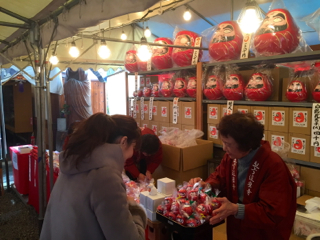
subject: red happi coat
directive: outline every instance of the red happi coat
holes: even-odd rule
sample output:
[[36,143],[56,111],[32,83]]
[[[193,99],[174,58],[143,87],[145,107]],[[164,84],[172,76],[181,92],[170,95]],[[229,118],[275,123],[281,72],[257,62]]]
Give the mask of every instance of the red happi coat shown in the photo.
[[[227,232],[228,240],[289,240],[295,216],[296,208],[296,185],[286,165],[279,155],[271,151],[270,144],[266,141],[262,141],[261,146],[253,158],[247,175],[244,193],[243,203],[245,206],[245,211],[244,220],[237,219],[232,215],[227,218]],[[225,154],[220,164],[206,181],[214,186],[218,186],[224,196],[232,203],[239,203],[237,188],[237,159],[230,159],[228,154]]]

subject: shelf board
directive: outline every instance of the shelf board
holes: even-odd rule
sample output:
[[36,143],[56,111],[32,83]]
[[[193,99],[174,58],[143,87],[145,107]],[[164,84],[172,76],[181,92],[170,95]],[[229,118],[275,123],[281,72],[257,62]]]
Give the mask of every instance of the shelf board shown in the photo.
[[[310,168],[319,169],[320,169],[320,163],[317,163],[305,161],[300,160],[296,159],[288,158],[285,160],[284,161],[288,163],[292,163],[302,166]],[[222,145],[218,144],[214,144],[214,147],[221,148],[222,148]]]
[[[312,108],[312,104],[314,103],[306,102],[287,102],[269,101],[234,101],[234,105],[241,105],[260,106],[274,106],[293,107],[305,107]],[[227,104],[227,100],[203,100],[202,102],[204,103],[219,104]]]
[[[154,100],[159,101],[173,101],[174,97],[154,97]],[[184,97],[186,98],[179,98],[180,101],[187,101],[191,102],[196,101],[196,98]],[[144,97],[144,100],[148,101],[149,99],[150,101],[150,97]],[[134,99],[134,97],[130,97],[127,99],[131,100],[129,99]],[[142,98],[138,97],[137,96],[137,100],[139,100]]]
[[[181,67],[177,67],[165,69],[157,70],[146,71],[142,72],[138,72],[138,75],[148,75],[160,73],[167,72],[183,70],[194,70],[196,69],[196,65],[189,65],[191,66]],[[135,75],[135,73],[130,73],[127,75]]]
[[208,63],[204,64],[204,67],[208,67],[213,66],[224,64],[235,64],[239,66],[240,67],[244,67],[250,65],[250,66],[262,64],[274,64],[279,63],[296,62],[316,60],[320,60],[320,51],[312,51],[314,52],[298,53],[287,54],[272,56],[266,57],[262,57],[243,59],[229,61],[223,62],[218,62]]

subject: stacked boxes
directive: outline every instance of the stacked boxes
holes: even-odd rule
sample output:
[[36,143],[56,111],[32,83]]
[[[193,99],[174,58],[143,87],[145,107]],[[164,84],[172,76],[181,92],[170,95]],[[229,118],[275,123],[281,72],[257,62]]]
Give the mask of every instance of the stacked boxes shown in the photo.
[[158,192],[163,194],[166,195],[172,195],[175,189],[176,189],[175,187],[176,185],[175,180],[174,180],[167,178],[162,178],[157,180],[157,184]]

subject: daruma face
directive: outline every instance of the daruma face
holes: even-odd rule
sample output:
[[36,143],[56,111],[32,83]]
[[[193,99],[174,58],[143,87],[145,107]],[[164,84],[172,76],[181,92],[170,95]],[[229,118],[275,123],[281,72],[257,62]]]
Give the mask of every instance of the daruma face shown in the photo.
[[314,89],[313,94],[312,92],[313,98],[314,100],[318,102],[320,102],[320,82],[318,82],[318,83]]
[[296,80],[290,83],[287,89],[286,96],[289,101],[294,102],[298,102],[307,100],[307,93],[305,85],[303,82]]
[[215,75],[210,75],[208,78],[204,88],[203,92],[207,99],[212,100],[221,99],[223,95],[222,96],[222,91],[220,86],[221,84],[221,79]]
[[130,50],[126,52],[125,63],[125,68],[130,72],[138,72],[138,67],[136,51],[134,50]]
[[241,100],[243,97],[243,93],[244,89],[242,77],[240,74],[231,74],[227,76],[226,82],[223,89],[223,94],[226,98],[228,100]]
[[291,15],[288,10],[282,9],[275,9],[268,12],[264,20],[259,28],[256,33],[254,39],[254,46],[258,53],[265,56],[269,56],[282,54],[289,53],[293,52],[297,47],[299,43],[300,39],[300,35],[299,30],[294,21]]
[[223,61],[235,59],[239,58],[241,50],[242,45],[243,37],[242,33],[237,23],[233,21],[227,21],[219,24],[216,31],[213,35],[209,45],[209,53],[212,58],[217,61]]
[[245,94],[248,100],[255,101],[264,101],[268,99],[271,95],[272,91],[272,86],[270,81],[267,75],[262,73],[256,73],[251,76],[251,77],[245,89]]
[[167,47],[164,45],[168,44],[172,45],[173,43],[170,39],[166,38],[158,38],[153,42],[162,44],[165,46],[153,46],[152,49],[152,56],[151,60],[153,65],[156,69],[161,69],[172,68],[173,65],[171,57],[173,48],[171,47]]

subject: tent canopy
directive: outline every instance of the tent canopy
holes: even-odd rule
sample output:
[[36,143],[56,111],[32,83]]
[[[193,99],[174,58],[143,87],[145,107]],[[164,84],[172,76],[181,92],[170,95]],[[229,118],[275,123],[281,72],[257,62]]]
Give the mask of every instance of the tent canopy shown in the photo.
[[[79,67],[108,70],[110,68],[114,69],[123,64],[125,53],[128,49],[135,48],[132,44],[117,42],[107,42],[112,53],[108,60],[103,60],[96,54],[100,43],[91,39],[83,38],[81,36],[101,36],[120,39],[122,31],[126,33],[129,40],[139,41],[142,35],[142,28],[148,25],[154,35],[147,40],[151,42],[156,37],[167,37],[172,38],[175,27],[200,33],[204,30],[225,21],[238,18],[240,12],[247,0],[229,0],[221,2],[220,0],[165,0],[161,1],[155,0],[119,0],[115,1],[99,0],[57,0],[53,1],[47,0],[31,0],[27,1],[19,0],[0,0],[0,21],[9,22],[13,24],[19,24],[14,27],[10,26],[0,26],[1,39],[0,50],[4,54],[0,56],[0,63],[12,65],[11,60],[19,61],[23,64],[28,65],[27,51],[25,43],[21,41],[13,45],[6,45],[20,40],[19,36],[26,41],[28,49],[31,52],[30,37],[20,35],[29,30],[25,27],[30,26],[26,19],[34,20],[41,24],[42,47],[47,47],[52,36],[53,41],[50,47],[48,58],[53,52],[55,41],[58,41],[57,55],[60,61],[58,67],[62,69],[68,66],[75,68]],[[320,0],[282,0],[286,7],[291,13],[302,31],[304,38],[309,45],[319,44],[319,35],[302,21],[301,18],[310,14],[320,7]],[[81,52],[87,51],[84,55],[75,60],[71,65],[67,64],[73,59],[69,55],[67,50],[74,39]],[[260,7],[267,13],[272,2],[271,0],[256,0]],[[188,5],[192,11],[192,19],[188,22],[184,21],[182,15],[186,8]],[[9,16],[3,12],[4,8],[23,17],[22,20]],[[53,20],[56,13],[62,13],[57,18],[57,26]],[[93,44],[94,46],[87,50]]]

